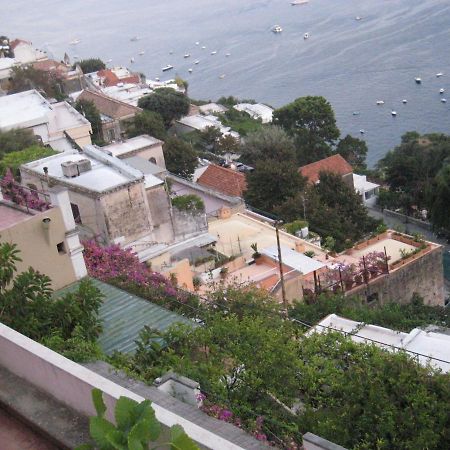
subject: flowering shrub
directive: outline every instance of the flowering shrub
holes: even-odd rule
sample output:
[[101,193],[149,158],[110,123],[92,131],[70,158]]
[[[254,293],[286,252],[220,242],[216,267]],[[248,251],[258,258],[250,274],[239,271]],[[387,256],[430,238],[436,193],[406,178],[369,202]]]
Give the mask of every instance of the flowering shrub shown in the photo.
[[[217,419],[223,421],[230,423],[237,427],[242,428],[242,422],[240,418],[236,417],[232,411],[215,403],[211,403],[204,394],[199,394],[197,397],[197,401],[201,404],[200,409],[208,415]],[[264,422],[264,417],[259,415],[256,419],[255,424],[252,430],[248,430],[257,440],[262,441],[268,441],[267,436],[262,430]]]
[[83,241],[84,249],[84,258],[89,275],[100,280],[109,282],[123,289],[145,298],[153,302],[164,306],[170,309],[175,309],[180,310],[183,305],[194,301],[192,297],[176,288],[169,280],[161,274],[153,271],[146,265],[140,262],[136,254],[130,249],[123,249],[119,245],[115,244],[105,247],[93,240]]
[[[359,267],[362,272],[365,269],[372,273],[372,274],[384,271],[386,265],[385,256],[384,252],[378,252],[374,251],[369,253],[359,260]],[[365,263],[365,268],[363,267]]]
[[26,207],[38,211],[47,211],[50,207],[50,203],[47,202],[39,197],[39,193],[37,191],[33,191],[20,185],[15,179],[10,169],[8,169],[5,175],[0,182],[0,187],[4,198],[18,205]]

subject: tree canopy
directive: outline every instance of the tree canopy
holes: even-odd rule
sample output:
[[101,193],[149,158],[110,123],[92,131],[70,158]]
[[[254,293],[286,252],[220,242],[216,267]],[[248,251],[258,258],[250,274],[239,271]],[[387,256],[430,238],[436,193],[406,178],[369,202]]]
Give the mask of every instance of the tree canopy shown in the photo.
[[135,115],[132,119],[127,122],[127,136],[130,138],[144,134],[146,134],[161,140],[165,139],[167,135],[164,124],[164,122],[160,114],[152,111],[143,111]]
[[139,98],[138,106],[146,110],[152,111],[160,114],[164,121],[166,126],[168,126],[175,120],[180,118],[188,113],[190,104],[188,97],[181,93],[171,88],[163,88],[155,90],[155,92],[140,99]]
[[295,101],[274,111],[273,118],[273,123],[282,127],[295,137],[297,152],[297,161],[299,165],[304,165],[324,158],[331,155],[331,147],[338,138],[340,133],[337,127],[334,112],[329,102],[323,97],[308,96],[296,99]]
[[97,108],[94,103],[90,100],[80,99],[75,104],[75,108],[91,123],[92,133],[92,139],[95,144],[99,145],[103,145],[102,128],[102,123],[100,114]]
[[284,129],[278,126],[268,125],[254,132],[248,134],[241,144],[241,156],[240,160],[247,164],[253,165],[262,160],[273,159],[280,161],[291,161],[295,164],[295,149],[294,140],[287,133]]
[[366,165],[365,161],[368,150],[366,142],[360,139],[348,135],[341,139],[338,143],[336,147],[336,153],[340,154],[353,168],[357,172],[358,170],[365,169]]
[[173,173],[187,179],[191,179],[194,172],[197,166],[198,160],[195,152],[192,148],[192,146],[175,137],[172,137],[167,139],[163,146],[163,150],[167,169],[172,173]]
[[57,154],[58,153],[50,148],[34,145],[35,146],[28,147],[18,151],[8,153],[2,158],[0,158],[0,176],[3,176],[8,168],[10,168],[16,177],[19,173],[19,169],[20,165],[43,158]]
[[26,91],[31,89],[35,89],[41,92],[46,98],[55,98],[60,101],[64,98],[62,84],[62,80],[55,71],[44,71],[38,70],[30,66],[19,66],[13,68],[12,71],[10,85],[10,93],[16,93]]
[[3,158],[5,154],[12,152],[16,152],[28,147],[39,144],[38,138],[34,134],[31,129],[13,129],[6,131],[0,131],[0,159]]
[[258,161],[255,166],[255,170],[247,175],[247,189],[245,193],[245,200],[252,206],[268,213],[274,213],[277,207],[290,198],[294,197],[298,192],[302,192],[306,185],[306,179],[300,175],[295,165],[288,161],[282,161],[271,159]]
[[106,66],[104,62],[99,58],[87,58],[89,59],[84,59],[78,62],[77,65],[79,65],[83,72],[85,74],[99,71],[106,68]]
[[45,275],[38,272],[31,268],[17,275],[17,263],[20,259],[19,251],[15,245],[7,243],[0,243],[0,321],[34,340],[38,341],[72,359],[81,361],[96,358],[100,353],[96,340],[101,330],[101,324],[98,318],[98,313],[102,298],[100,293],[89,280],[81,281],[79,289],[54,300],[50,284],[51,280]]

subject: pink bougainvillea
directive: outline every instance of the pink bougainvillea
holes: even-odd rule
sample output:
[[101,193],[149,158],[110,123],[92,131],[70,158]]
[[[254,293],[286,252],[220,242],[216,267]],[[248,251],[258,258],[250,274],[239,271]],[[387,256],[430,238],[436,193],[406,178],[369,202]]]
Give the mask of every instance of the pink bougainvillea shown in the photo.
[[26,207],[38,211],[47,211],[50,207],[51,204],[41,198],[43,194],[29,189],[19,184],[15,179],[10,169],[8,169],[5,175],[0,182],[0,187],[4,198],[20,206]]
[[153,271],[145,264],[140,262],[136,254],[130,249],[125,249],[116,244],[104,247],[94,240],[83,241],[84,249],[84,258],[89,275],[103,281],[110,281],[114,280],[122,287],[126,290],[130,290],[138,294],[147,297],[151,294],[151,300],[163,303],[165,298],[174,298],[180,302],[185,302],[187,297],[185,293],[176,288],[171,281],[159,273]]

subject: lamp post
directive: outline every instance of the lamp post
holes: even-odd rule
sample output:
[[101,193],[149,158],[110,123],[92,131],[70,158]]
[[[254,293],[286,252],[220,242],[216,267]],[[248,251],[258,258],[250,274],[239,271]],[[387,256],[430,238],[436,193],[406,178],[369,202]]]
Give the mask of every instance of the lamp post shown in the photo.
[[278,258],[279,263],[280,279],[282,291],[282,297],[284,312],[287,318],[288,312],[286,296],[284,280],[283,268],[280,241],[279,234],[279,230],[280,224],[281,226],[283,222],[279,220],[275,222],[276,238],[277,240]]

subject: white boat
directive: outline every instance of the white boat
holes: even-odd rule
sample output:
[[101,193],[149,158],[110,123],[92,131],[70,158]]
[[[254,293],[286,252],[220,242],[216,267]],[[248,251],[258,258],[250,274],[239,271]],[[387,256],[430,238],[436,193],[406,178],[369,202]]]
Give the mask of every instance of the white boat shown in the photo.
[[445,98],[441,98],[441,102],[444,103],[448,102],[447,101]]
[[160,80],[160,78],[159,77],[155,77],[155,81],[159,82]]
[[199,45],[201,43],[197,41],[196,43],[195,41],[195,45]]
[[361,16],[357,16],[356,15],[355,20],[358,21],[362,20],[362,17]]
[[383,105],[384,103],[384,101],[383,100],[380,100],[376,101],[376,104],[379,105]]
[[219,76],[220,79],[224,79],[225,78],[225,74],[223,74]]
[[212,50],[211,55],[213,55],[217,54],[217,51],[213,51]]
[[437,76],[438,78],[444,75],[442,72],[440,72],[436,74],[436,78]]
[[292,2],[291,0],[291,5],[294,6],[299,5],[303,5],[309,3],[309,0],[293,0]]
[[283,30],[281,26],[279,25],[275,25],[273,26],[271,31],[274,33],[281,33]]
[[206,46],[202,46],[201,48],[204,49],[206,49]]
[[441,94],[443,94],[445,91],[444,87],[443,89],[442,87],[439,92]]
[[407,100],[405,99],[403,99],[402,102],[403,104],[407,104]]
[[166,65],[166,66],[162,68],[162,70],[163,72],[173,69],[173,66],[171,65]]
[[395,111],[391,111],[391,115],[394,117],[397,116],[397,112]]
[[170,50],[169,53],[171,56],[173,54],[173,50]]
[[308,32],[304,34],[303,37],[305,40],[309,38],[310,36]]
[[193,71],[192,67],[191,69],[190,67],[188,70],[189,73],[192,73]]
[[228,57],[232,55],[230,53],[226,53],[225,56]]
[[200,61],[199,60],[195,60],[194,63],[195,65],[199,64]]
[[420,77],[416,77],[415,80],[415,81],[417,84],[421,84],[422,81]]
[[130,63],[134,63],[135,62],[135,58],[133,57],[130,58]]
[[145,54],[145,51],[140,51],[139,54],[141,56]]
[[134,42],[139,40],[139,37],[137,36],[133,36],[135,37],[130,38],[130,41]]
[[189,53],[185,53],[187,54],[184,54],[184,58],[189,58],[191,55]]
[[69,42],[71,43],[68,44],[72,45],[76,45],[80,43],[82,41],[79,39],[75,39]]
[[364,134],[365,132],[364,128],[363,130],[362,128],[360,131],[361,134]]
[[357,116],[361,114],[360,113],[359,111],[353,111],[352,115],[353,113],[353,116]]

